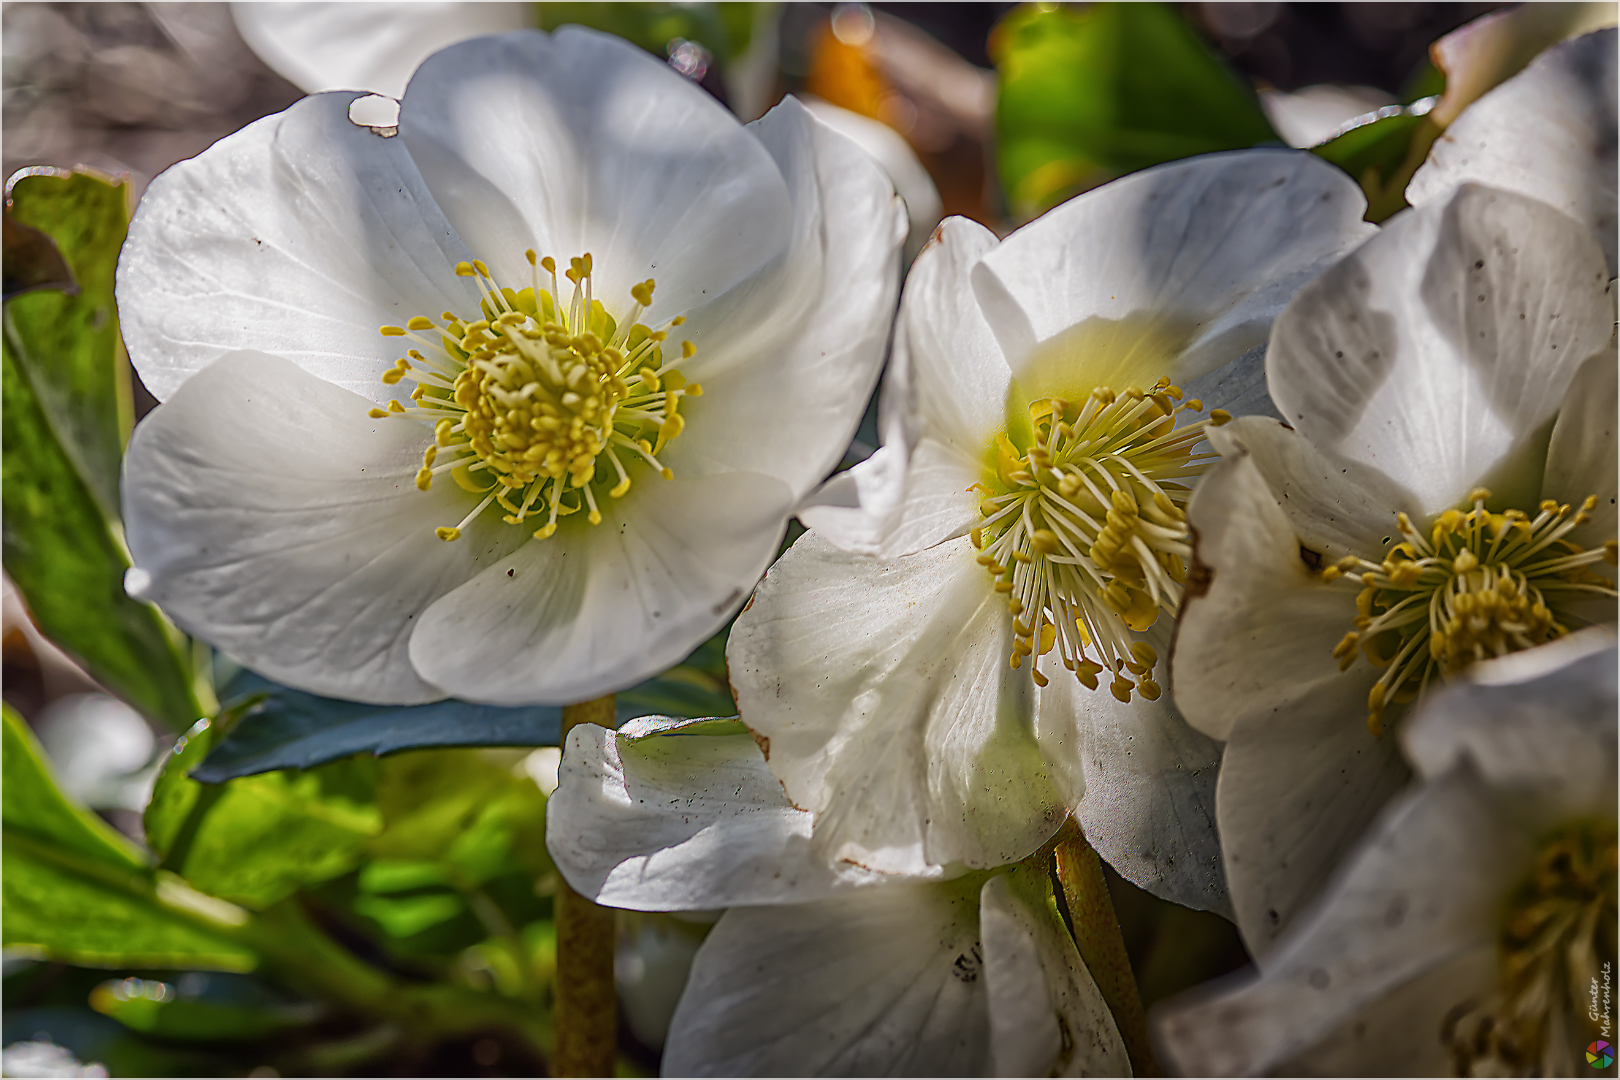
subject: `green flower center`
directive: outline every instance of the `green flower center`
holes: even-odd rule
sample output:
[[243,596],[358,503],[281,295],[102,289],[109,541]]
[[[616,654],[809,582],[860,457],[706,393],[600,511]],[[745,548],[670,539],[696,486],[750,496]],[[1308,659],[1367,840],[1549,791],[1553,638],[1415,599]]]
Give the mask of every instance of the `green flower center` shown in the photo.
[[[1231,416],[1215,409],[1208,420],[1177,427],[1178,414],[1204,408],[1196,399],[1179,404],[1183,391],[1162,378],[1148,393],[1133,387],[1119,394],[1098,387],[1079,405],[1057,398],[1038,399],[1027,407],[1035,430],[1030,446],[1021,449],[1004,433],[989,451],[995,462],[994,477],[978,485],[985,522],[970,535],[999,592],[1007,595],[1016,635],[1010,666],[1020,668],[1023,658],[1057,649],[1065,667],[1090,689],[1097,690],[1099,672],[1113,672],[1110,690],[1119,701],[1129,702],[1132,689],[1152,701],[1162,692],[1152,676],[1158,657],[1152,647],[1130,635],[1151,628],[1161,609],[1174,613],[1179,606],[1191,551],[1185,509],[1193,481],[1217,455],[1193,452],[1209,423],[1225,423]],[[1049,682],[1031,663],[1031,678],[1042,687]]]
[[[592,294],[592,256],[574,258],[564,276],[574,285],[570,303],[561,306],[555,262],[529,252],[534,284],[520,291],[498,285],[482,261],[457,264],[456,274],[475,278],[483,295],[480,318],[470,320],[445,311],[441,321],[416,315],[403,327],[381,327],[384,337],[407,337],[419,345],[382,377],[386,384],[415,381],[411,408],[394,401],[371,416],[405,415],[432,421],[435,433],[417,476],[417,487],[428,491],[435,476],[448,471],[459,485],[485,497],[458,525],[437,528],[438,537],[451,542],[492,503],[503,509],[505,523],[519,525],[536,516],[546,520],[532,535],[543,540],[557,531],[559,519],[584,510],[590,524],[600,524],[599,496],[621,498],[632,486],[631,468],[642,459],[667,480],[674,475],[656,456],[685,428],[678,406],[683,398],[701,396],[702,388],[662,361],[662,344],[680,317],[655,330],[635,321],[650,302],[655,285],[651,279],[631,289],[636,306],[621,328]],[[695,355],[690,341],[683,343],[682,361]],[[540,286],[542,268],[550,277],[550,291]]]
[[1588,551],[1564,538],[1587,519],[1597,500],[1589,496],[1577,513],[1548,499],[1534,517],[1513,508],[1499,513],[1484,508],[1491,492],[1481,488],[1470,493],[1473,510],[1448,510],[1437,517],[1425,537],[1403,512],[1396,517],[1402,539],[1391,546],[1380,564],[1349,555],[1322,572],[1324,582],[1354,578],[1364,586],[1357,596],[1353,626],[1332,652],[1346,671],[1360,655],[1386,671],[1368,694],[1368,728],[1375,736],[1382,735],[1384,711],[1390,702],[1406,703],[1423,694],[1436,672],[1450,678],[1474,662],[1529,648],[1568,633],[1568,603],[1585,596],[1618,596],[1610,581],[1588,568],[1600,560],[1616,564],[1616,542]]
[[1617,905],[1617,846],[1615,825],[1585,823],[1562,829],[1540,848],[1533,870],[1514,895],[1500,938],[1500,985],[1491,993],[1458,1006],[1446,1019],[1442,1034],[1451,1051],[1457,1075],[1574,1075],[1578,1066],[1575,1055],[1599,1031],[1589,1006],[1590,987],[1601,977],[1602,959],[1615,956]]

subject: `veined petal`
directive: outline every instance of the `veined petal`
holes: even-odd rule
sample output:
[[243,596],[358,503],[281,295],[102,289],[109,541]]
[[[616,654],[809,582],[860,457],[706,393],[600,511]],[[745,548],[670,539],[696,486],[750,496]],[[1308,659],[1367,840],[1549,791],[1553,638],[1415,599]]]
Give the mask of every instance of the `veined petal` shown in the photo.
[[1273,1064],[1302,1053],[1360,1008],[1406,983],[1493,942],[1501,901],[1531,857],[1530,846],[1498,817],[1487,792],[1472,771],[1462,768],[1391,806],[1330,888],[1322,904],[1261,965],[1261,974],[1239,987],[1175,1010],[1161,1020],[1161,1037],[1178,1064],[1217,1075],[1254,1075],[1269,1072]]
[[982,1075],[990,1065],[990,1028],[979,922],[980,874],[949,882],[880,886],[805,905],[733,908],[722,917],[699,950],[687,986],[672,1022],[661,1068],[669,1075],[702,1076],[779,1075]]
[[741,468],[778,477],[800,497],[823,480],[845,452],[880,371],[899,285],[899,252],[904,239],[905,210],[886,175],[853,142],[827,127],[794,99],[787,99],[749,127],[780,168],[793,203],[793,240],[773,263],[725,296],[692,311],[680,333],[694,341],[698,354],[680,370],[704,386],[704,399],[691,405],[693,421],[669,450],[671,466],[681,475]]
[[1418,207],[1448,197],[1459,184],[1472,181],[1542,200],[1586,225],[1602,248],[1611,276],[1616,269],[1616,204],[1617,130],[1616,31],[1611,27],[1550,47],[1523,71],[1490,91],[1466,108],[1434,144],[1424,165],[1416,172],[1406,191],[1407,201]]
[[839,552],[811,532],[778,560],[731,632],[728,667],[744,722],[769,742],[768,761],[795,804],[816,814],[814,840],[823,857],[896,873],[917,873],[953,862],[984,868],[1016,861],[1038,848],[1068,816],[1064,793],[1035,740],[1028,675],[1008,672],[1012,624],[966,537],[899,560],[879,561]]
[[1414,494],[1418,504],[1399,508],[1426,518],[1460,501],[1472,487],[1483,483],[1509,503],[1534,496],[1534,477],[1525,468],[1580,364],[1609,341],[1613,317],[1603,256],[1580,224],[1534,199],[1466,184],[1450,199],[1393,218],[1378,235],[1301,291],[1274,330],[1267,360],[1271,392],[1285,419],[1321,450],[1380,470]]
[[480,35],[519,29],[524,25],[524,6],[513,3],[426,2],[406,4],[384,3],[232,3],[231,14],[244,39],[261,59],[307,94],[339,89],[365,90],[395,98],[400,98],[413,71],[426,57],[441,48]]
[[[1598,497],[1588,523],[1573,530],[1567,538],[1584,547],[1595,547],[1617,537],[1617,501],[1620,497],[1620,477],[1616,477],[1620,450],[1617,446],[1617,373],[1620,369],[1620,358],[1613,346],[1586,360],[1571,382],[1553,428],[1539,497],[1576,505],[1590,494]],[[1592,569],[1614,576],[1614,569],[1600,563]]]
[[787,243],[790,208],[782,176],[764,148],[719,103],[672,69],[624,40],[575,26],[550,35],[528,30],[476,39],[435,53],[416,72],[401,102],[400,135],[458,231],[501,280],[527,281],[526,248],[565,261],[587,252],[593,254],[595,293],[605,304],[629,306],[630,287],[650,276],[659,283],[649,317],[662,321],[726,290],[775,256]]
[[379,378],[403,352],[398,341],[379,336],[380,325],[401,325],[415,314],[476,310],[479,295],[469,279],[457,278],[452,268],[469,254],[429,193],[404,145],[351,122],[347,112],[356,92],[312,96],[246,127],[155,178],[140,202],[120,257],[117,288],[122,334],[142,382],[160,399],[166,399],[184,380],[227,352],[250,349],[282,357],[319,376],[381,404],[391,395]]
[[[671,666],[726,622],[776,553],[792,502],[781,481],[751,473],[732,473],[721,476],[667,480],[648,474],[621,500],[603,500],[601,525],[566,520],[554,536],[525,543],[422,613],[411,641],[411,661],[423,676],[461,699],[501,704],[581,702],[630,686]],[[525,529],[507,529],[526,539]]]
[[523,533],[503,527],[492,517],[475,522],[455,546],[436,539],[434,527],[463,518],[475,500],[454,485],[440,484],[423,493],[413,483],[432,430],[400,416],[371,420],[368,401],[272,356],[240,352],[223,358],[193,376],[138,427],[127,452],[123,490],[126,536],[135,564],[130,591],[163,607],[178,624],[269,678],[321,694],[381,703],[410,703],[438,699],[446,693],[419,677],[407,658],[410,632],[423,609],[505,554]]
[[[1043,748],[1056,763],[1071,758],[1067,771],[1078,776],[1079,819],[1088,843],[1126,879],[1160,897],[1185,906],[1231,916],[1216,827],[1216,786],[1222,751],[1220,744],[1192,728],[1173,707],[1168,693],[1155,702],[1138,696],[1124,705],[1104,689],[1088,691],[1049,654],[1042,666],[1051,683],[1038,692],[1037,731]],[[1170,655],[1171,620],[1161,619],[1143,639],[1162,656]],[[1067,729],[1065,738],[1054,738],[1059,729]]]
[[1566,817],[1595,816],[1612,809],[1616,784],[1616,725],[1617,673],[1614,628],[1602,627],[1583,631],[1533,649],[1470,667],[1464,680],[1426,702],[1400,734],[1404,747],[1419,774],[1432,780],[1465,759],[1470,761],[1491,786],[1533,795],[1539,811],[1553,827]]
[[987,880],[981,893],[981,935],[989,999],[991,1058],[996,1076],[1129,1076],[1130,1063],[1114,1021],[1071,936],[1050,904],[1051,880],[1038,869],[1025,866]]
[[709,720],[653,722],[647,717],[617,732],[586,724],[570,733],[558,786],[547,805],[547,849],[575,891],[604,905],[639,910],[705,910],[747,905],[809,902],[881,877],[848,864],[831,866],[811,855],[811,814],[792,807],[751,736],[734,721]]
[[925,436],[906,457],[903,445],[888,444],[864,462],[828,481],[797,513],[801,520],[830,543],[843,550],[889,558],[912,554],[951,538],[962,536],[983,519],[976,495],[968,489],[980,480],[983,466],[950,445]]
[[[1257,455],[1235,453],[1219,462],[1203,479],[1189,506],[1189,520],[1196,534],[1196,561],[1209,571],[1202,590],[1196,579],[1189,587],[1178,624],[1170,675],[1175,701],[1190,724],[1214,739],[1229,739],[1234,724],[1247,715],[1278,713],[1316,690],[1340,693],[1361,709],[1374,677],[1362,670],[1341,674],[1332,652],[1356,616],[1353,598],[1343,587],[1326,586],[1302,556],[1300,539],[1257,463]],[[1258,420],[1244,434],[1270,432],[1273,422]],[[1286,453],[1266,455],[1281,462]]]
[[1162,375],[1178,381],[1195,378],[1263,343],[1271,323],[1298,287],[1374,230],[1360,219],[1366,206],[1359,189],[1346,175],[1307,152],[1253,150],[1203,156],[1147,169],[1071,200],[1007,237],[974,271],[974,288],[1026,398],[1057,395],[1077,399],[1096,386],[1149,386]]

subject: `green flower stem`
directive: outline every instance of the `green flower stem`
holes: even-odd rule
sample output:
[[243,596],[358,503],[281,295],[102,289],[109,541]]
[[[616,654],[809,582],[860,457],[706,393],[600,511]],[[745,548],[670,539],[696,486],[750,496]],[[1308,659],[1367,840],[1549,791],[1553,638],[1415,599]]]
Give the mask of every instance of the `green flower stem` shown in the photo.
[[1141,999],[1098,855],[1082,837],[1077,835],[1060,842],[1055,849],[1057,875],[1063,889],[1078,950],[1114,1018],[1136,1077],[1163,1076],[1153,1054]]
[[[576,893],[564,881],[559,883],[556,901],[557,968],[555,988],[556,1048],[551,1060],[551,1074],[558,1077],[613,1076],[616,1056],[616,997],[613,966],[615,938],[615,913]],[[569,731],[580,724],[594,723],[612,729],[615,714],[613,694],[592,701],[563,708],[562,741],[565,748]]]

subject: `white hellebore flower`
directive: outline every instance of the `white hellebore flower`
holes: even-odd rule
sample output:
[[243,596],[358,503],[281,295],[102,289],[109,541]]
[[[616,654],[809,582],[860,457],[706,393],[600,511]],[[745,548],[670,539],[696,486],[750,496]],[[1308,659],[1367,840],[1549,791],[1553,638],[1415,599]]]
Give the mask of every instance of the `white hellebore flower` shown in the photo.
[[1593,629],[1531,652],[1479,664],[1457,685],[1425,702],[1400,735],[1421,783],[1388,806],[1343,864],[1317,904],[1285,933],[1259,975],[1245,974],[1166,1006],[1158,1015],[1161,1044],[1185,1075],[1406,1076],[1571,1076],[1585,1069],[1581,1054],[1593,1039],[1614,1040],[1608,987],[1616,948],[1616,655],[1612,634]]
[[906,213],[876,165],[790,99],[746,129],[698,87],[624,41],[574,28],[483,37],[437,53],[420,67],[402,101],[397,136],[350,122],[351,93],[318,94],[242,130],[154,181],[134,218],[119,269],[119,301],[131,360],[162,403],[133,436],[123,484],[133,592],[159,604],[182,626],[270,677],[314,692],[386,703],[454,696],[495,703],[580,701],[623,687],[671,665],[729,618],[777,550],[789,511],[840,459],[878,375],[894,302]]
[[1616,360],[1611,340],[1614,308],[1603,255],[1583,225],[1536,200],[1466,184],[1448,200],[1397,215],[1370,241],[1301,292],[1275,325],[1266,362],[1270,391],[1289,426],[1262,417],[1242,420],[1211,434],[1224,460],[1206,476],[1189,509],[1204,583],[1184,606],[1172,668],[1174,697],[1190,724],[1226,744],[1217,796],[1219,830],[1238,927],[1263,968],[1275,940],[1409,773],[1387,731],[1407,703],[1476,660],[1530,648],[1584,625],[1615,620]]
[[815,814],[814,843],[820,857],[906,875],[958,864],[981,869],[1017,862],[1045,844],[1076,806],[1087,840],[1129,880],[1190,906],[1220,910],[1226,904],[1210,814],[1219,748],[1179,720],[1154,679],[1182,593],[1190,547],[1182,507],[1208,456],[1199,451],[1208,423],[1230,419],[1222,409],[1187,423],[1209,405],[1265,407],[1257,360],[1270,323],[1297,287],[1371,231],[1357,185],[1315,157],[1293,151],[1249,151],[1182,161],[1136,174],[1074,199],[999,242],[985,228],[950,218],[915,263],[906,286],[880,418],[886,445],[825,495],[845,502],[803,512],[813,530],[776,563],[732,631],[727,657],[743,720],[768,746],[766,756],[794,804]]
[[811,841],[811,815],[790,805],[751,735],[735,720],[669,720],[649,717],[632,721],[617,733],[588,724],[570,732],[559,782],[547,810],[547,847],[572,888],[602,904],[655,911],[727,908],[697,953],[688,984],[670,1024],[662,1065],[666,1075],[1129,1075],[1129,1061],[1112,1017],[1053,905],[1047,857],[993,872],[896,878],[820,859]]

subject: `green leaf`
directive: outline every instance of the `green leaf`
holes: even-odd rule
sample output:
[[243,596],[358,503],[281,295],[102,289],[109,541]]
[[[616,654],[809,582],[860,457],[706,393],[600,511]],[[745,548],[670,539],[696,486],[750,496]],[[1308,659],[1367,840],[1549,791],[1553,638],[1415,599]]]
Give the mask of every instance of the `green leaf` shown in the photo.
[[1159,3],[1100,3],[1085,8],[1021,6],[1004,18],[992,35],[990,49],[1001,79],[997,115],[998,164],[1015,215],[1026,219],[1075,193],[1124,174],[1186,156],[1280,142],[1253,93],[1204,43],[1173,8]]
[[[450,700],[417,706],[380,706],[320,697],[275,684],[245,670],[227,684],[221,698],[243,708],[242,717],[190,776],[211,783],[283,768],[307,768],[356,753],[388,754],[403,750],[431,747],[556,745],[560,729],[560,708],[544,706],[506,708]],[[697,648],[683,663],[616,696],[616,711],[619,722],[643,715],[698,717],[736,714],[736,708],[725,677],[724,631]]]
[[229,929],[241,923],[240,912],[153,871],[139,851],[97,818],[72,803],[53,785],[38,746],[20,718],[7,707],[4,711],[3,785],[0,789],[0,824],[5,839],[0,854],[0,937],[7,947],[35,951],[51,958],[81,965],[131,967],[183,967],[249,970],[257,957],[231,937]]
[[1367,220],[1377,223],[1407,206],[1403,192],[1413,173],[1422,162],[1438,133],[1438,128],[1422,113],[1401,112],[1361,124],[1314,148],[1313,152],[1343,169],[1361,186],[1368,202]]
[[79,285],[75,292],[37,291],[6,304],[18,360],[26,370],[52,426],[80,474],[109,516],[118,514],[118,479],[123,445],[133,422],[128,364],[122,352],[114,296],[114,271],[127,227],[130,198],[128,181],[111,181],[87,172],[38,172],[19,178],[8,191],[8,217],[50,235]]
[[250,1005],[201,1000],[176,995],[175,987],[157,980],[115,979],[97,986],[89,996],[89,1005],[99,1013],[113,1018],[130,1030],[164,1039],[211,1042],[216,1041],[261,1039],[290,1028],[308,1024],[320,1015],[320,1006],[309,1004],[265,1004]]
[[4,216],[3,297],[6,301],[35,290],[50,289],[74,294],[78,288],[70,270],[55,243],[48,234],[14,220],[7,212]]
[[0,386],[0,435],[5,447],[0,473],[4,565],[43,632],[78,660],[98,681],[141,710],[181,731],[202,712],[191,693],[188,669],[176,649],[170,628],[153,607],[128,597],[122,584],[128,561],[89,489],[64,451],[36,396],[33,382],[18,361],[10,321],[12,305],[7,305]]
[[272,772],[213,786],[188,778],[187,772],[201,762],[231,718],[226,716],[219,725],[201,721],[180,741],[160,773],[144,818],[150,845],[163,856],[163,867],[183,876],[198,889],[253,909],[262,909],[300,889],[349,873],[364,860],[366,841],[381,829],[381,818],[373,803],[376,763],[365,758],[349,759],[313,770]]
[[549,30],[568,24],[577,24],[609,32],[629,40],[660,57],[666,57],[669,42],[678,37],[703,45],[721,64],[732,61],[747,49],[756,14],[762,3],[669,3],[542,2],[536,5],[542,28]]

